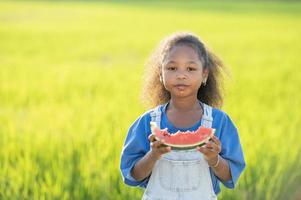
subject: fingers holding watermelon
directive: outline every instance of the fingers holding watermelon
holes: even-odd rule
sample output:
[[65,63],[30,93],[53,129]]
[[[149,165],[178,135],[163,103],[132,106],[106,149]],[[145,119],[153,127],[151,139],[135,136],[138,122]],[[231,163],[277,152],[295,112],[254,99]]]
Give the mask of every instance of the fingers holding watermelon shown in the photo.
[[221,151],[221,144],[219,140],[216,136],[213,136],[209,141],[208,143],[203,146],[203,147],[208,149],[214,152],[216,152],[220,153]]
[[208,162],[209,166],[215,166],[218,161],[218,156],[221,151],[221,143],[219,139],[215,136],[213,136],[209,142],[205,145],[201,147],[197,147],[197,150],[204,154],[204,157],[207,162]]
[[167,146],[164,144],[164,140],[159,140],[161,141],[156,140],[155,135],[153,134],[151,134],[148,138],[150,142],[151,150],[152,155],[157,159],[160,159],[162,155],[163,154],[167,153],[171,151],[171,147]]
[[156,141],[155,136],[154,134],[150,134],[148,137],[149,141],[152,142]]
[[221,146],[221,143],[219,139],[218,139],[215,135],[211,138],[213,142],[219,146]]

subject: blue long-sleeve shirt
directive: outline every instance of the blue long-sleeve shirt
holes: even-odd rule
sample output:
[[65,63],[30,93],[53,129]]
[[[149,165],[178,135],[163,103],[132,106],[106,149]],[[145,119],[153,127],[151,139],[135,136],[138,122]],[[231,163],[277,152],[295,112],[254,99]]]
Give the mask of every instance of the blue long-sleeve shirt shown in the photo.
[[[237,130],[235,126],[228,115],[219,109],[213,108],[212,113],[213,120],[212,127],[216,129],[215,134],[221,142],[221,148],[220,156],[227,160],[230,168],[231,180],[227,181],[221,181],[213,172],[210,167],[211,178],[214,190],[217,195],[220,191],[220,181],[228,188],[234,188],[240,175],[245,167],[245,162]],[[141,159],[150,149],[150,144],[148,137],[151,133],[150,125],[151,117],[150,115],[151,109],[138,118],[130,127],[122,150],[120,167],[123,179],[126,184],[132,186],[139,186],[145,188],[147,185],[149,178],[147,178],[142,181],[136,181],[131,175],[131,171],[137,161]],[[169,133],[174,133],[178,131],[195,131],[201,124],[201,118],[196,124],[189,128],[176,128],[168,119],[166,113],[166,104],[160,106],[162,113],[161,124],[161,128],[168,128]]]

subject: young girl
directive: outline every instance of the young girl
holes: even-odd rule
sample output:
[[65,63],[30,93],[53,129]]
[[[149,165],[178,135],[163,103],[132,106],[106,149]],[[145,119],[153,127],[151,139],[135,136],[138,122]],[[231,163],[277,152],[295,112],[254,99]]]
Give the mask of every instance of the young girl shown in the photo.
[[[156,107],[141,115],[129,128],[122,152],[121,159],[121,170],[124,182],[131,186],[138,186],[146,188],[142,200],[198,200],[217,199],[217,195],[220,191],[220,182],[228,188],[233,188],[245,166],[243,154],[237,130],[235,126],[228,115],[219,109],[222,105],[221,84],[221,71],[223,67],[222,63],[205,45],[198,37],[190,33],[176,33],[163,40],[152,56],[148,65],[149,69],[146,74],[143,97]],[[163,141],[156,141],[151,133],[150,122],[156,122],[161,129],[168,128],[169,133],[174,133],[178,131],[195,131],[200,125],[216,129],[215,135],[206,145],[189,150],[173,150],[167,146],[163,145]]]

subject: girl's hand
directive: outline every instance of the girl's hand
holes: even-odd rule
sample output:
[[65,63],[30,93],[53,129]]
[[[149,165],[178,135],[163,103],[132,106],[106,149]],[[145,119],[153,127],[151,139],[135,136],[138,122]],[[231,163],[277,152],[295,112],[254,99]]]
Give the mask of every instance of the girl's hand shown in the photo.
[[157,160],[161,158],[162,154],[163,154],[167,153],[171,151],[171,147],[164,145],[163,141],[158,141],[155,139],[155,135],[154,134],[150,134],[148,138],[150,142],[151,150],[151,155]]
[[221,143],[219,139],[215,136],[213,136],[211,141],[210,139],[209,142],[203,146],[201,147],[197,147],[197,150],[204,154],[204,157],[205,159],[208,163],[210,167],[217,167],[214,165],[218,165],[218,159],[219,154],[221,151]]

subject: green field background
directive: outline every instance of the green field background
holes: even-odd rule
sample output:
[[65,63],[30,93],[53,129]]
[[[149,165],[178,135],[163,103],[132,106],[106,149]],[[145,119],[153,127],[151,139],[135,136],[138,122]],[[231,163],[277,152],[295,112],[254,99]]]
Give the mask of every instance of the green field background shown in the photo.
[[225,103],[222,109],[229,114],[238,128],[246,159],[247,167],[241,177],[235,190],[222,189],[219,199],[296,199],[301,188],[301,136],[300,132],[301,116],[301,75],[300,71],[301,33],[301,3],[292,1],[200,1],[155,2],[125,1],[106,2],[62,1],[29,2],[18,1],[0,1],[0,199],[110,199],[140,199],[144,190],[126,186],[122,181],[119,169],[121,148],[128,128],[137,117],[148,109],[142,105],[139,98],[143,79],[144,63],[150,53],[162,38],[176,31],[191,31],[199,35],[224,62],[231,72],[225,86]]

